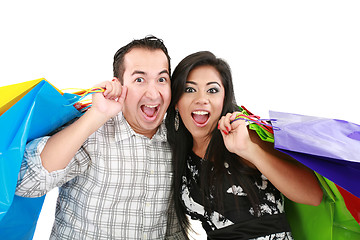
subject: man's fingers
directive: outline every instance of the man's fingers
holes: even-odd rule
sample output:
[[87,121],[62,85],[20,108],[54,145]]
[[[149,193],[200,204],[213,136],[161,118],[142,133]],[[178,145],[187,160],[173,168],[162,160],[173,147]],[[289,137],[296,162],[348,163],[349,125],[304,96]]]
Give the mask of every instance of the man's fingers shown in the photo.
[[122,87],[119,81],[115,80],[117,81],[107,81],[99,84],[98,87],[101,87],[105,89],[103,93],[103,95],[106,99],[110,99],[114,100],[119,98],[122,93]]
[[127,89],[128,90],[126,86],[123,86],[121,89],[121,94],[117,101],[122,104],[124,103],[127,93]]
[[105,89],[104,94],[103,92],[104,97],[108,98],[109,94],[112,92],[113,88],[112,82],[108,81],[106,82],[102,82],[104,83],[100,85],[104,85],[100,87],[103,87]]

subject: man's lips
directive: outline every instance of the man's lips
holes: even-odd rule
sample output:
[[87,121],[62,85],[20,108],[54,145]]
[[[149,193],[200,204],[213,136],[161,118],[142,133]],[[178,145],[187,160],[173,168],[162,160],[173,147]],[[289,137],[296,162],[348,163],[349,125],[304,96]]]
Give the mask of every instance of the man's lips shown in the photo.
[[142,111],[147,117],[151,118],[155,116],[156,117],[160,105],[159,104],[153,105],[143,104],[145,105],[141,105],[141,107],[140,107]]

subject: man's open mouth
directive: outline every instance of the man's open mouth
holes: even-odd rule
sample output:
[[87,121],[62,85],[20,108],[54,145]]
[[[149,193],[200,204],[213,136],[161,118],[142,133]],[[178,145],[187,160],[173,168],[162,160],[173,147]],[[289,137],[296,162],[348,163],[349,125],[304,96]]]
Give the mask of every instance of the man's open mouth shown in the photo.
[[142,111],[146,116],[150,118],[155,117],[156,117],[157,113],[159,109],[159,104],[155,105],[142,105],[141,108]]

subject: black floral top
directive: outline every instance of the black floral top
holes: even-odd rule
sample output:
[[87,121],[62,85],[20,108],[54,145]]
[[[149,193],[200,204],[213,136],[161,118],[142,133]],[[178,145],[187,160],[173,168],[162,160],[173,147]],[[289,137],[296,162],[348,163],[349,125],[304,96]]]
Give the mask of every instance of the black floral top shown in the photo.
[[[183,177],[182,196],[182,200],[189,216],[193,219],[200,220],[208,236],[208,239],[245,239],[268,240],[293,239],[291,235],[290,228],[284,213],[282,194],[270,183],[267,178],[260,173],[254,177],[255,188],[260,199],[259,198],[258,209],[254,209],[242,187],[238,184],[234,184],[231,180],[232,169],[226,161],[224,165],[229,176],[223,180],[223,194],[222,199],[224,208],[217,211],[210,210],[209,206],[215,200],[211,193],[214,186],[209,186],[210,198],[205,199],[200,187],[200,175],[201,167],[205,161],[197,156],[193,152],[188,157],[186,173]],[[210,167],[213,170],[212,164]]]

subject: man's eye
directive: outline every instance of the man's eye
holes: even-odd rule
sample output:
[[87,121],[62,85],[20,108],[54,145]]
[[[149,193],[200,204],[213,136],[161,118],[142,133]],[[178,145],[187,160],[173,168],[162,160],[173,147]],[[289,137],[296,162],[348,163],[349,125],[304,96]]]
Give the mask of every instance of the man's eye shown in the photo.
[[186,93],[190,93],[195,92],[195,89],[191,87],[186,87],[185,90]]
[[158,81],[161,82],[166,82],[168,80],[164,77],[161,77],[161,79],[160,77]]
[[145,80],[142,78],[139,78],[135,79],[135,82],[143,82]]

